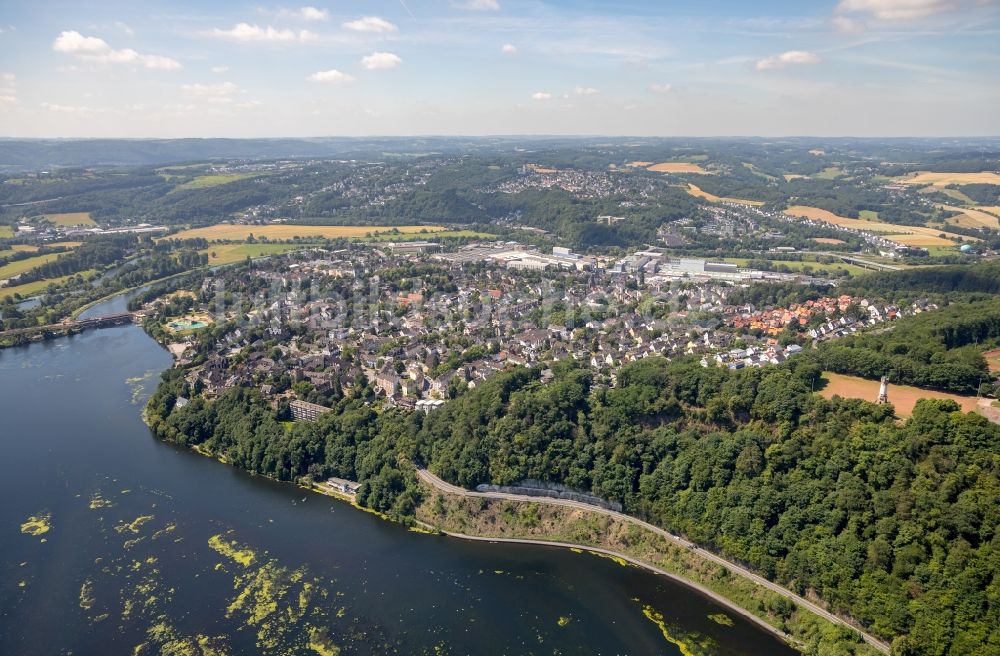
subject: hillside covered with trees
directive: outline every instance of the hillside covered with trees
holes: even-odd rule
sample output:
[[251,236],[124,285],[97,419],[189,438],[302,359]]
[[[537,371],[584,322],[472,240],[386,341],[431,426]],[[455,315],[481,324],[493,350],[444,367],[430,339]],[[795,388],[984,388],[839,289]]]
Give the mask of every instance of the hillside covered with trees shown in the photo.
[[894,421],[892,408],[855,400],[826,400],[810,392],[821,370],[807,358],[774,368],[734,371],[701,367],[695,362],[651,358],[623,367],[613,388],[593,387],[589,372],[567,361],[554,367],[555,380],[542,384],[539,369],[518,368],[497,375],[430,414],[377,411],[363,403],[373,392],[363,380],[335,401],[334,410],[313,423],[295,423],[288,431],[279,421],[280,411],[263,404],[255,390],[233,388],[214,401],[196,398],[184,408],[174,407],[177,396],[194,396],[179,370],[169,370],[147,406],[150,424],[158,436],[221,454],[235,465],[284,480],[335,475],[363,481],[358,502],[405,519],[421,499],[411,463],[423,462],[448,481],[468,487],[483,482],[507,484],[530,478],[556,482],[622,502],[628,512],[685,535],[802,593],[820,596],[834,611],[851,616],[893,643],[896,654],[980,654],[1000,651],[1000,606],[996,593],[998,526],[1000,522],[999,427],[949,401],[922,401],[905,424]]

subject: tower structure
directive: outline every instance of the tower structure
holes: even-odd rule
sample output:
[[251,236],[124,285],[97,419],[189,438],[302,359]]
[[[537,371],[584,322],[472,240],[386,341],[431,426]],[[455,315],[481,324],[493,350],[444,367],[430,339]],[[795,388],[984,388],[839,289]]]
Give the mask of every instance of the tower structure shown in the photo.
[[877,404],[884,404],[888,403],[888,383],[886,375],[881,377],[879,393],[877,400]]

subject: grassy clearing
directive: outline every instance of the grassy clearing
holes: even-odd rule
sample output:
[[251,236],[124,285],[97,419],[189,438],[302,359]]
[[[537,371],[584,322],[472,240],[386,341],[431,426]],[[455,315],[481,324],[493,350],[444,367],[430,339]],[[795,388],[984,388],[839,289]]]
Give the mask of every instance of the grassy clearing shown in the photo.
[[868,221],[878,221],[879,219],[877,211],[865,210],[860,210],[859,215],[860,219]]
[[808,206],[795,205],[785,210],[786,215],[818,221],[869,232],[880,233],[887,233],[887,238],[904,243],[896,239],[897,236],[916,235],[938,238],[942,235],[949,246],[962,239],[974,241],[979,241],[978,239],[967,237],[932,228],[920,226],[910,226],[842,217],[822,209]]
[[932,235],[914,234],[902,234],[900,235],[887,235],[886,239],[906,246],[919,247],[943,247],[954,248],[955,243],[951,240]]
[[14,233],[12,226],[8,225],[0,225],[0,238],[9,238],[13,237]]
[[57,259],[62,254],[58,253],[50,253],[12,262],[0,267],[0,280],[6,279],[20,274]]
[[845,173],[840,167],[827,167],[813,177],[820,179],[829,180],[836,179],[843,176]]
[[798,174],[784,174],[783,177],[787,183],[796,179],[805,179],[809,177],[809,176]]
[[[910,417],[917,400],[927,398],[955,400],[964,411],[975,411],[977,406],[977,398],[973,396],[966,396],[922,389],[910,386],[889,384],[888,392],[889,402],[894,406],[897,416],[904,418]],[[831,372],[824,372],[823,377],[828,383],[819,393],[828,400],[836,395],[846,398],[862,399],[875,402],[878,397],[880,382]]]
[[932,185],[938,187],[944,187],[951,184],[987,184],[1000,185],[1000,175],[991,171],[986,171],[975,173],[962,173],[918,171],[895,179],[903,184],[923,185]]
[[951,189],[943,187],[929,186],[919,190],[920,193],[929,193],[938,192],[947,196],[961,203],[971,205],[975,205],[975,202],[969,197],[957,189]]
[[40,218],[50,222],[57,226],[63,227],[84,226],[97,226],[96,222],[92,219],[90,212],[75,212],[71,213],[62,213],[41,215]]
[[734,198],[726,197],[719,197],[704,191],[695,185],[689,183],[687,187],[687,192],[691,195],[697,197],[702,198],[711,202],[724,202],[755,206],[761,206],[765,204],[763,201],[758,201]]
[[200,189],[218,186],[258,176],[258,173],[234,173],[230,174],[210,174],[198,176],[189,181],[174,188],[173,191],[180,191],[194,189]]
[[664,162],[651,165],[647,167],[647,171],[670,173],[683,173],[706,174],[710,174],[710,172],[702,168],[699,164],[688,162]]
[[97,273],[96,270],[88,270],[79,273],[55,278],[44,279],[21,285],[0,288],[0,299],[9,297],[19,293],[21,297],[29,297],[45,291],[50,284],[59,284],[79,274],[86,279]]
[[203,238],[212,241],[244,241],[251,235],[258,239],[264,237],[270,240],[289,240],[295,238],[359,238],[395,230],[402,234],[442,232],[444,228],[439,226],[314,226],[281,224],[269,225],[249,225],[219,224],[211,226],[183,231],[164,238],[167,239]]
[[276,243],[258,243],[252,244],[236,243],[234,244],[219,244],[200,251],[209,255],[208,263],[212,265],[227,264],[244,260],[248,257],[255,258],[267,255],[279,254],[309,247],[307,245]]

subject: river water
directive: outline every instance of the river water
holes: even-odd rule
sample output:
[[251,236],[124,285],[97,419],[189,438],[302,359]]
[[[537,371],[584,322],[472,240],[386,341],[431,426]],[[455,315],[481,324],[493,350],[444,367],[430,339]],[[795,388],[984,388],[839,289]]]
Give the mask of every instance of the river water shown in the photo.
[[[654,574],[593,555],[543,547],[475,543],[415,533],[337,501],[248,474],[153,438],[140,419],[141,408],[171,357],[137,327],[125,325],[0,352],[0,467],[0,652],[19,655],[167,653],[284,654],[682,654],[682,648],[693,654],[788,654],[795,653],[771,635],[693,591]],[[121,298],[87,312],[95,317],[125,306]]]

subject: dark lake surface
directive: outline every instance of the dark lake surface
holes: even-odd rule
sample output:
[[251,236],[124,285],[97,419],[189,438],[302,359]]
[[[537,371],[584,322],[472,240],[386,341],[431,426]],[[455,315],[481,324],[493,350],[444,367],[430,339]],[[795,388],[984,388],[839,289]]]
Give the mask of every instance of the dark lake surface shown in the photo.
[[[280,654],[682,654],[731,654],[794,654],[772,636],[693,591],[648,572],[593,555],[543,547],[474,543],[411,532],[340,502],[257,477],[154,439],[141,421],[141,409],[171,357],[137,327],[127,325],[0,352],[0,468],[0,652],[19,655],[163,653]],[[94,316],[115,311],[122,299],[88,312]],[[663,629],[646,614],[663,614]]]

